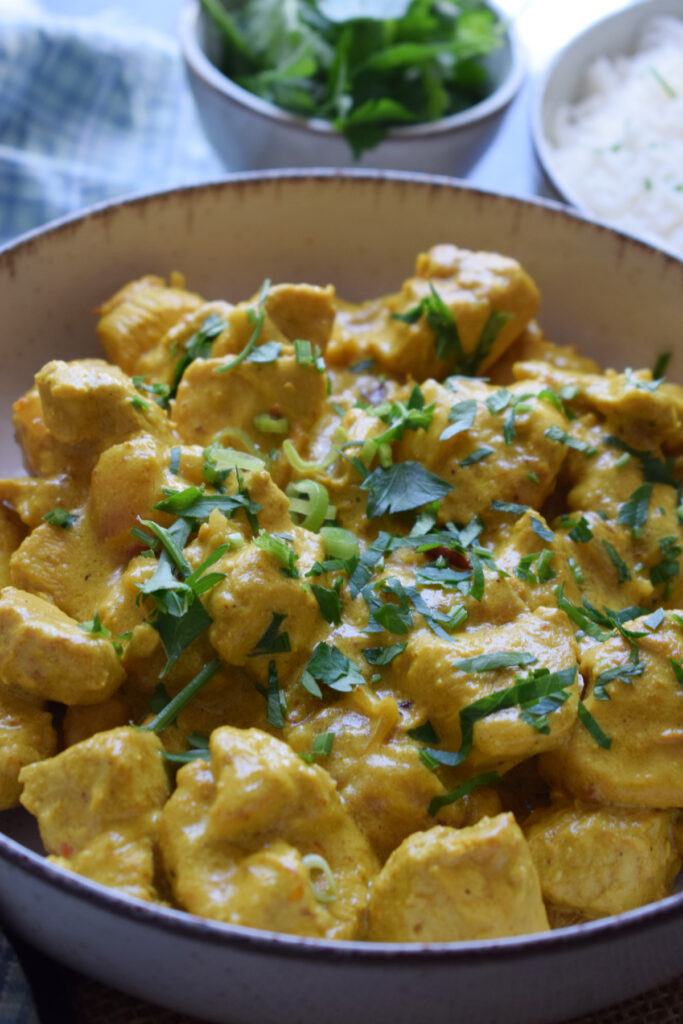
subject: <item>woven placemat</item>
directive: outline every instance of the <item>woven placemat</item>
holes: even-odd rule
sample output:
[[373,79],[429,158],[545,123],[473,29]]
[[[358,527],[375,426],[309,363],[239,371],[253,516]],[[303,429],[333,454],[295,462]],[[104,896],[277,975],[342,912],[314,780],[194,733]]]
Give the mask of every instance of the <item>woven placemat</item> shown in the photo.
[[[76,972],[63,968],[15,939],[15,945],[34,992],[41,1024],[120,1024],[202,1024],[198,1019],[165,1010],[139,1000],[103,985]],[[572,1019],[565,1024],[683,1024],[683,974],[678,979],[618,1005],[587,1016]]]

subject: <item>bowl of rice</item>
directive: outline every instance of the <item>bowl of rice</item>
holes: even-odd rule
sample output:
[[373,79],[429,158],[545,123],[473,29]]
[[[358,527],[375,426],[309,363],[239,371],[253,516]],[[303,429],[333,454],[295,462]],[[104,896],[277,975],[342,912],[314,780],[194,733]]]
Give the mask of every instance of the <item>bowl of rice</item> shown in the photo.
[[539,84],[533,108],[533,134],[537,153],[550,183],[563,199],[594,217],[683,258],[683,3],[679,0],[641,0],[597,22],[575,38],[555,57]]

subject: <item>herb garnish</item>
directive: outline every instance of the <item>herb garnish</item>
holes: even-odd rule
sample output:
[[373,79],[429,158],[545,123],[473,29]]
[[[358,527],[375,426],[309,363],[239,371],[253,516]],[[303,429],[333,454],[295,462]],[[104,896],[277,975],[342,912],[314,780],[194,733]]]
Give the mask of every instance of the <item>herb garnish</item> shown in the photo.
[[43,516],[43,519],[51,525],[65,529],[69,529],[74,525],[78,518],[76,514],[72,513],[65,509],[58,506]]
[[405,461],[391,465],[387,468],[379,467],[367,476],[361,484],[361,488],[368,491],[367,514],[370,518],[412,510],[444,497],[452,489],[452,485],[425,469],[420,463],[413,461]]
[[422,0],[375,0],[371,2],[319,0],[315,3],[279,4],[274,0],[237,2],[233,0],[202,0],[202,5],[222,36],[222,70],[242,87],[298,116],[326,118],[346,139],[356,157],[376,145],[393,125],[432,121],[468,107],[486,97],[491,87],[483,59],[500,45],[503,29],[497,15],[480,3],[433,5]]
[[322,693],[319,683],[339,692],[351,692],[356,686],[363,685],[365,680],[358,666],[347,657],[335,646],[320,642],[316,647],[304,670],[300,680],[305,689],[315,697],[322,698]]

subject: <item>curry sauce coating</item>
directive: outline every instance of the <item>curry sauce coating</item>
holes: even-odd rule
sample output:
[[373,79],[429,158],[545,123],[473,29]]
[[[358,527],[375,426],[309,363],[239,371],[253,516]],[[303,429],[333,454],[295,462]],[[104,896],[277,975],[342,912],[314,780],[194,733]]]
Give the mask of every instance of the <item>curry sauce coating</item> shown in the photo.
[[178,786],[164,808],[161,823],[161,851],[177,904],[192,913],[231,923],[317,937],[351,938],[360,936],[370,880],[379,868],[372,850],[345,810],[329,775],[318,766],[308,766],[283,742],[254,729],[241,730],[223,726],[211,734],[211,761],[198,760],[178,771]]
[[475,825],[460,829],[438,826],[409,836],[390,857],[373,884],[368,913],[368,938],[373,941],[418,942],[468,941],[547,931],[548,923],[537,873],[522,832],[511,814],[501,814],[492,818],[484,818]]

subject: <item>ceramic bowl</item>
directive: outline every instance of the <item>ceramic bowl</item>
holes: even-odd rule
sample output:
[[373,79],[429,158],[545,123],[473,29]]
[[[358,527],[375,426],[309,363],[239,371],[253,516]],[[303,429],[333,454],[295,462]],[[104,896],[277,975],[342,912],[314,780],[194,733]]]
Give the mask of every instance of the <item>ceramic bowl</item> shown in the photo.
[[[356,161],[346,140],[324,120],[303,118],[287,112],[240,87],[218,69],[220,37],[197,0],[187,0],[181,10],[179,26],[180,43],[196,105],[207,136],[228,169],[233,171],[261,168],[316,166],[389,168],[464,176],[494,137],[505,109],[516,93],[524,77],[524,66],[520,47],[512,25],[507,30],[503,46],[486,60],[494,88],[487,98],[464,111],[434,122],[393,129],[381,143]],[[502,20],[506,16],[492,2],[491,6]]]
[[[354,301],[395,290],[412,271],[416,252],[446,240],[469,248],[500,251],[518,258],[538,282],[542,295],[540,320],[556,343],[573,343],[610,366],[651,365],[657,353],[672,350],[671,376],[682,377],[683,339],[680,329],[683,264],[654,249],[583,219],[554,204],[518,200],[468,189],[444,178],[363,172],[301,172],[235,176],[224,183],[177,191],[103,208],[26,238],[0,254],[0,307],[3,312],[3,371],[0,377],[0,458],[2,475],[21,472],[10,423],[10,406],[45,360],[97,354],[93,310],[123,283],[139,275],[183,270],[190,288],[212,298],[238,299],[257,291],[263,279],[335,283],[340,295]],[[541,935],[474,943],[406,945],[320,941],[229,926],[130,899],[52,865],[40,856],[34,825],[22,811],[0,814],[0,923],[64,963],[134,995],[190,1015],[228,1024],[297,1024],[317,1018],[332,1024],[412,1024],[423,1020],[435,1024],[551,1024],[627,998],[679,974],[683,924],[683,894],[622,915]]]
[[683,17],[683,5],[680,0],[636,0],[638,1],[596,22],[579,34],[557,54],[539,80],[536,88],[532,105],[532,132],[536,151],[546,176],[556,195],[587,213],[591,214],[572,182],[563,175],[557,160],[555,128],[558,110],[566,105],[577,102],[581,97],[585,74],[590,65],[601,56],[612,58],[633,53],[644,23],[659,15]]

